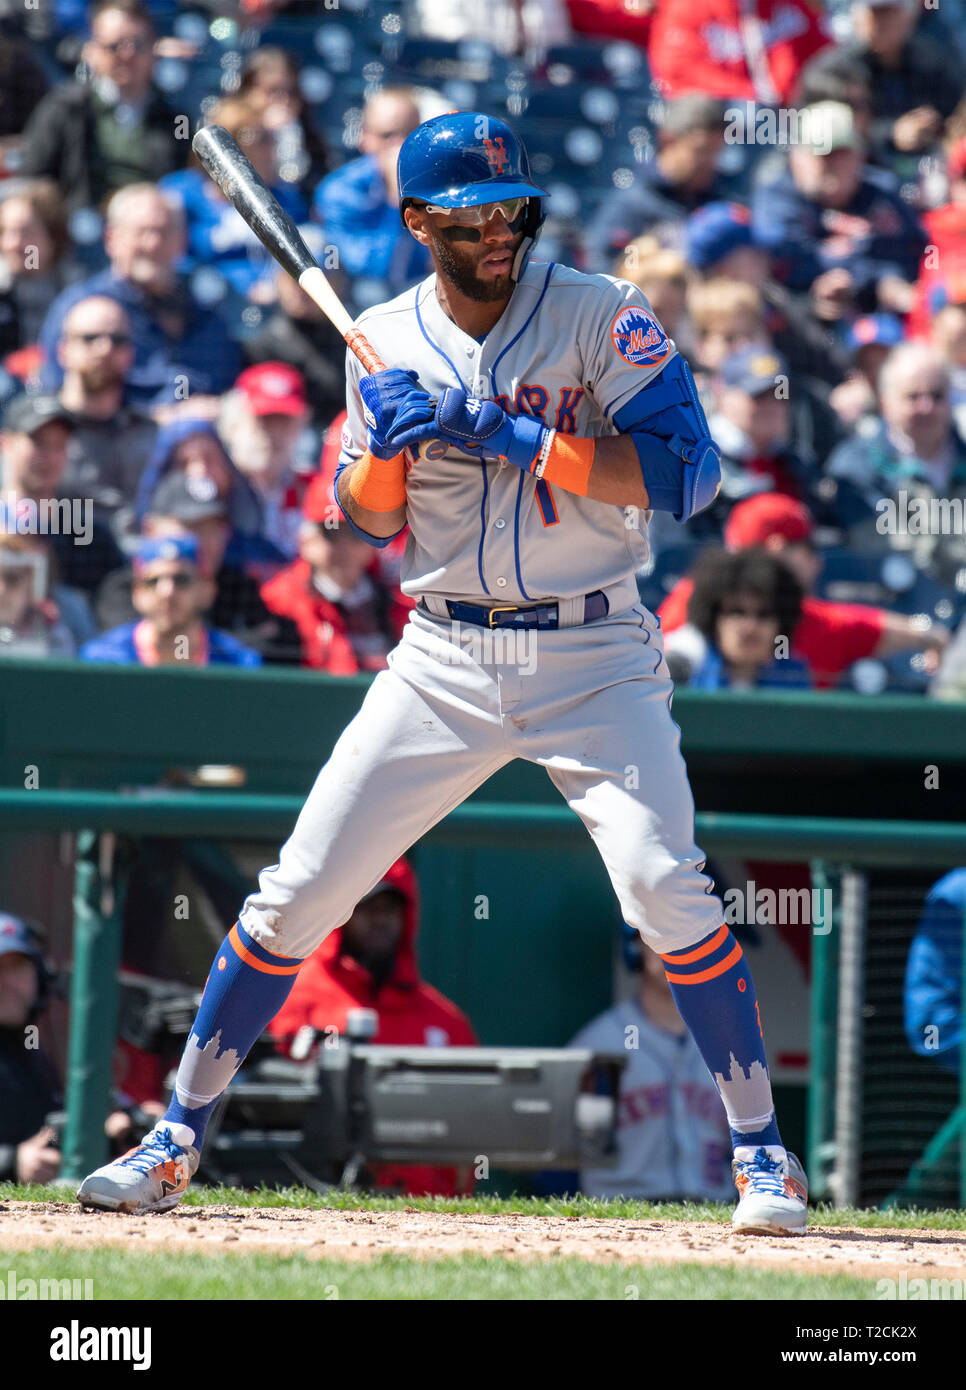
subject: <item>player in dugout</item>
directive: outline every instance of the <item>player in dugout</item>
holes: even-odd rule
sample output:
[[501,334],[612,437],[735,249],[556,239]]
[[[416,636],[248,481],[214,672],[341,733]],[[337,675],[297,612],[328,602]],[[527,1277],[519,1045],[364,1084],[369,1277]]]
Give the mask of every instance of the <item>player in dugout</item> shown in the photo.
[[255,1040],[284,1004],[305,961],[404,851],[500,768],[519,757],[543,767],[597,844],[625,919],[660,956],[676,1003],[717,1086],[727,1115],[739,1201],[732,1222],[739,1232],[800,1235],[807,1225],[805,1173],[781,1141],[752,978],[694,841],[694,805],[670,707],[672,689],[656,617],[640,605],[634,574],[648,555],[648,521],[656,508],[682,521],[714,501],[721,465],[689,369],[636,285],[605,275],[588,275],[530,254],[546,213],[547,192],[532,182],[526,151],[509,124],[483,113],[462,112],[424,121],[403,142],[398,161],[400,217],[433,261],[434,273],[390,302],[365,311],[357,325],[388,368],[367,375],[353,354],[347,360],[347,408],[336,494],[347,521],[377,548],[410,527],[402,569],[402,591],[417,600],[400,640],[318,777],[278,863],[266,868],[216,955],[165,1116],[126,1158],[95,1170],[78,1189],[81,1205],[109,1210],[164,1211],[176,1205],[198,1167],[206,1123]]

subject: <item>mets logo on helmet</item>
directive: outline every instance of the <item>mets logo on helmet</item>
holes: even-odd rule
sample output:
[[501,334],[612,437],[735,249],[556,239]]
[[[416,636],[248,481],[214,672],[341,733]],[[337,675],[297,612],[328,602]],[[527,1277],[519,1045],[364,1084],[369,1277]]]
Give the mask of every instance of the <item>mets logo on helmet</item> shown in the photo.
[[672,346],[666,334],[652,313],[640,306],[632,305],[621,310],[614,318],[611,328],[612,340],[617,351],[629,364],[642,367],[659,365],[671,354]]
[[502,137],[484,139],[484,145],[487,159],[491,168],[498,174],[504,174],[508,161],[508,157]]

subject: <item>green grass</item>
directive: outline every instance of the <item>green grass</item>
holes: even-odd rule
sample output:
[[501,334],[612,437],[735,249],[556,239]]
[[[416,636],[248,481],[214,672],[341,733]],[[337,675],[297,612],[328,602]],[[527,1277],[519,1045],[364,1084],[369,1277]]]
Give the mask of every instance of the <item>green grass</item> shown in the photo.
[[[181,1205],[199,1207],[218,1205],[246,1208],[287,1208],[313,1210],[425,1211],[446,1214],[521,1214],[542,1216],[729,1222],[733,1205],[710,1203],[666,1204],[630,1199],[605,1200],[581,1196],[548,1198],[475,1196],[468,1198],[412,1197],[389,1197],[359,1192],[332,1191],[321,1194],[303,1188],[247,1189],[202,1186],[190,1188]],[[841,1226],[868,1229],[903,1229],[966,1230],[966,1210],[880,1209],[835,1208],[824,1203],[810,1209],[809,1223],[816,1228]],[[73,1201],[73,1187],[0,1184],[0,1200]]]
[[89,1251],[58,1247],[42,1251],[4,1251],[0,1246],[0,1279],[13,1269],[17,1279],[92,1279],[94,1299],[150,1300],[587,1300],[703,1300],[736,1301],[759,1300],[809,1301],[873,1299],[874,1282],[844,1276],[812,1276],[745,1268],[695,1265],[609,1265],[567,1256],[533,1263],[474,1255],[428,1261],[386,1253],[367,1263],[258,1255],[177,1255],[154,1251],[147,1260],[143,1254],[105,1248]]

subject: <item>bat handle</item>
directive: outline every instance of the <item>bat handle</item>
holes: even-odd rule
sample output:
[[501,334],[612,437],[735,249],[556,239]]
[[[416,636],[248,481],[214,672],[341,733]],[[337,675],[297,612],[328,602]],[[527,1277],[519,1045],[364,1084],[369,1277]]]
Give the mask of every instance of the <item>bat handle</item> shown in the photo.
[[379,372],[386,369],[386,365],[372,347],[360,329],[350,329],[344,336],[346,342],[351,351],[355,354],[369,373]]

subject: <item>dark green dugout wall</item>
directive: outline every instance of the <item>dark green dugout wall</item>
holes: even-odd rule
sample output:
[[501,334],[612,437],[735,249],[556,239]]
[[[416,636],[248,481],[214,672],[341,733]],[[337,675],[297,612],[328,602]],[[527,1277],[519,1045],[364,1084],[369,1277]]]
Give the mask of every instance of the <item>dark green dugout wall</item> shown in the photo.
[[[336,738],[363,698],[369,678],[332,679],[301,671],[148,670],[67,663],[0,663],[0,786],[22,789],[33,767],[41,789],[115,790],[157,786],[203,763],[235,763],[246,770],[246,792],[304,795]],[[452,819],[433,830],[413,852],[422,894],[422,964],[428,978],[469,1012],[484,1043],[560,1044],[610,999],[618,912],[596,850],[575,818],[567,826],[493,827],[470,835]],[[777,694],[705,694],[680,691],[673,700],[699,811],[966,821],[966,705],[937,705],[915,698]],[[70,915],[68,866],[56,867],[57,838],[6,832],[0,839],[0,904],[43,916],[53,892],[66,922]],[[496,775],[471,800],[546,807],[562,804],[544,771],[518,762]],[[273,861],[278,837],[268,837],[263,862]]]

